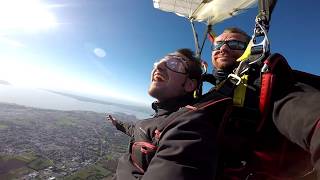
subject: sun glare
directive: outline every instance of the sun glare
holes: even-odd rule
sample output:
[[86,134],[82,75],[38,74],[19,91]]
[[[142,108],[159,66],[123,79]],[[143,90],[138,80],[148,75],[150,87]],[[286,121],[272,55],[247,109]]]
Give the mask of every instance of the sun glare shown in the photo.
[[50,12],[48,7],[39,0],[0,0],[0,30],[13,30],[11,29],[17,30],[36,31],[38,30],[51,28],[56,26],[57,22],[55,16]]

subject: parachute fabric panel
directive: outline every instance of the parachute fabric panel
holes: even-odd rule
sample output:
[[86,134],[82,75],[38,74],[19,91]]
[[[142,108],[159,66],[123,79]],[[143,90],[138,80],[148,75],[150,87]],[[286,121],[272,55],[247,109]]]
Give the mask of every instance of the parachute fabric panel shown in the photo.
[[193,13],[199,6],[201,4],[202,0],[153,0],[154,9],[155,8],[168,12],[171,12],[183,17],[189,18]]
[[200,22],[204,21],[212,25],[234,16],[235,16],[244,11],[252,7],[257,4],[258,0],[153,0],[154,7],[161,10],[174,13],[180,16],[182,16],[194,21],[198,21]]

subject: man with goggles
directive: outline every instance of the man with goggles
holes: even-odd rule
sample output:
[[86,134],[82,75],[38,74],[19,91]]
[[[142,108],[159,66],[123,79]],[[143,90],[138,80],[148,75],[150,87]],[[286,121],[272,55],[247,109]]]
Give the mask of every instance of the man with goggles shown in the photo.
[[[151,75],[151,79],[152,81],[149,90],[149,94],[154,97],[155,94],[161,99],[163,95],[165,98],[177,96],[183,92],[187,92],[188,96],[193,96],[193,92],[197,89],[201,78],[202,70],[194,67],[199,67],[199,65],[201,69],[201,64],[199,60],[194,59],[190,61],[186,56],[192,57],[190,51],[181,50],[167,55],[165,57],[154,63],[154,68]],[[181,51],[187,55],[179,53]],[[173,88],[176,91],[172,91]]]
[[157,100],[152,104],[152,108],[156,111],[153,117],[129,125],[116,119],[111,116],[107,116],[107,120],[111,121],[114,126],[131,137],[128,153],[119,159],[118,165],[114,179],[119,180],[157,180],[172,179],[176,180],[197,179],[214,179],[217,159],[216,152],[217,150],[215,142],[217,138],[217,122],[221,122],[226,111],[227,107],[231,105],[231,98],[226,97],[219,94],[213,94],[210,98],[198,100],[195,105],[193,93],[197,88],[201,78],[202,71],[200,62],[189,49],[180,49],[173,53],[169,54],[154,64],[154,67],[151,73],[151,81],[148,93]]

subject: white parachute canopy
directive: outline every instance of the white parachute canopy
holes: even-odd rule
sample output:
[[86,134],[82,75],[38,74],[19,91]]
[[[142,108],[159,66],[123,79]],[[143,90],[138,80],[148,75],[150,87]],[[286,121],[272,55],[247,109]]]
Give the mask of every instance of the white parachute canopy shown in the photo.
[[234,16],[235,16],[244,11],[256,5],[259,0],[153,0],[153,4],[155,8],[165,11],[174,13],[180,16],[182,16],[194,21],[198,21],[200,22],[204,21],[207,23],[212,25]]

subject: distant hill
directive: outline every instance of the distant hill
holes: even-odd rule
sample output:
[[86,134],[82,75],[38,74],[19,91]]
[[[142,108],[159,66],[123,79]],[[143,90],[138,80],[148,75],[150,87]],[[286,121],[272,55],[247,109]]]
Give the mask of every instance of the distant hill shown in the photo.
[[39,108],[46,109],[51,109],[67,111],[75,110],[86,111],[92,111],[100,113],[122,113],[134,115],[140,119],[149,117],[152,113],[151,108],[146,107],[142,106],[137,106],[129,104],[125,104],[125,102],[118,101],[107,97],[96,98],[93,94],[91,98],[91,96],[85,96],[67,92],[55,91],[42,89],[38,89],[25,87],[20,87],[12,85],[7,85],[3,86],[0,86],[0,102],[17,104],[26,106]]
[[83,96],[81,96],[69,93],[62,92],[56,91],[45,89],[46,91],[57,94],[76,99],[80,101],[83,101],[88,102],[101,104],[108,105],[112,105],[127,108],[125,109],[130,109],[136,111],[138,111],[151,114],[149,110],[145,107],[142,107],[130,105],[126,105],[118,103],[111,102],[100,100],[95,99]]

